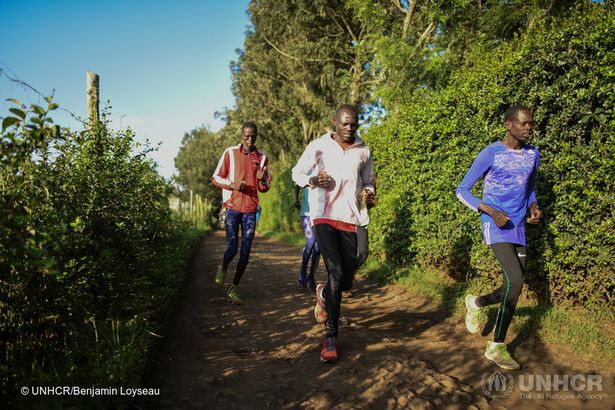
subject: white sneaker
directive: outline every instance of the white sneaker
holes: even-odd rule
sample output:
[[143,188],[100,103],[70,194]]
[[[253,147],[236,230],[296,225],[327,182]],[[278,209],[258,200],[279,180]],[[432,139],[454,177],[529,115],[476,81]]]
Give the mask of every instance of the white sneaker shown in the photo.
[[480,323],[479,314],[480,308],[476,306],[476,301],[477,297],[470,294],[465,297],[465,304],[467,312],[465,320],[466,327],[469,332],[473,334],[478,332],[480,328]]

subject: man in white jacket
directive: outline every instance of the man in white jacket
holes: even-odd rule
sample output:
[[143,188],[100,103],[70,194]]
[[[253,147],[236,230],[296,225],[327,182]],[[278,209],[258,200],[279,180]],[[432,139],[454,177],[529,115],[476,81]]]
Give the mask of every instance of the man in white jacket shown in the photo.
[[338,346],[337,341],[342,292],[351,289],[357,265],[357,228],[362,222],[361,207],[371,207],[375,204],[374,173],[371,152],[362,139],[356,135],[358,124],[358,112],[353,105],[343,104],[337,110],[333,120],[335,127],[334,131],[325,134],[308,145],[292,171],[292,178],[297,185],[310,188],[310,215],[316,239],[327,269],[328,277],[326,284],[318,284],[316,291],[317,303],[315,309],[316,321],[325,323],[326,335],[320,355],[322,361],[332,363],[338,361]]

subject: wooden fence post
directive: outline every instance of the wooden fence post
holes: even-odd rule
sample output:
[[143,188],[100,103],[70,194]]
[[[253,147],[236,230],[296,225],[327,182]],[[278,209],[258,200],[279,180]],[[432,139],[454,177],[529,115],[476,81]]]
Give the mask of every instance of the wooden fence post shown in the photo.
[[193,214],[193,190],[190,190],[189,207],[189,213],[191,217]]
[[99,76],[95,73],[87,70],[87,89],[88,115],[90,122],[92,126],[99,121]]

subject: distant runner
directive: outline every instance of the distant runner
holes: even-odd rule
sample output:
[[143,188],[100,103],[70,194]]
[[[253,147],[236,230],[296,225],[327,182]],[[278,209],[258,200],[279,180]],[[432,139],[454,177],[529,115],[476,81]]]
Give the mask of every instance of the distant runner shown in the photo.
[[327,268],[328,278],[326,284],[317,284],[315,313],[319,322],[325,322],[326,335],[321,350],[320,357],[323,362],[335,363],[338,359],[338,332],[340,311],[343,291],[349,290],[352,286],[357,265],[357,227],[361,222],[359,208],[363,197],[367,207],[373,206],[375,199],[373,184],[374,176],[371,152],[362,139],[356,136],[358,125],[358,112],[354,106],[346,104],[339,107],[334,117],[335,130],[324,135],[309,144],[292,171],[292,178],[297,185],[311,189],[310,200],[316,207],[310,210],[316,240]]
[[256,228],[258,204],[258,192],[268,192],[270,185],[270,178],[268,172],[268,160],[265,154],[258,151],[255,145],[257,138],[257,126],[251,122],[246,122],[242,128],[241,144],[226,149],[222,155],[212,178],[212,183],[223,190],[224,205],[226,209],[225,222],[226,237],[228,244],[222,263],[215,276],[215,285],[222,286],[226,275],[228,266],[238,250],[239,232],[239,226],[243,227],[240,254],[232,284],[229,289],[227,295],[228,300],[235,304],[243,304],[237,291],[241,278],[247,267],[252,243]]
[[[309,201],[309,188],[303,189],[302,198],[300,202],[299,198],[301,187],[295,184],[294,195],[295,193],[295,207],[299,209],[301,221],[305,236],[306,242],[303,249],[302,260],[298,281],[298,285],[302,288],[308,288],[311,290],[316,290],[316,281],[315,277],[320,257],[320,251],[318,247],[314,233],[312,229],[309,213],[310,208]],[[311,259],[311,264],[308,272],[308,267]]]
[[[530,215],[526,222],[533,224],[538,223],[542,215],[537,203],[534,187],[540,159],[538,150],[527,143],[532,134],[534,123],[531,111],[525,106],[512,106],[506,111],[504,119],[507,133],[503,141],[494,142],[480,152],[456,190],[456,195],[462,202],[480,215],[484,240],[493,250],[503,270],[503,285],[489,294],[478,297],[471,295],[466,295],[465,304],[467,309],[466,320],[467,329],[472,333],[478,332],[480,325],[478,311],[487,305],[500,304],[496,320],[493,342],[489,342],[484,356],[504,369],[519,369],[520,365],[511,356],[504,343],[509,325],[511,321],[523,286],[526,255],[525,216],[529,209]],[[471,194],[470,190],[481,177],[485,178],[482,202]]]

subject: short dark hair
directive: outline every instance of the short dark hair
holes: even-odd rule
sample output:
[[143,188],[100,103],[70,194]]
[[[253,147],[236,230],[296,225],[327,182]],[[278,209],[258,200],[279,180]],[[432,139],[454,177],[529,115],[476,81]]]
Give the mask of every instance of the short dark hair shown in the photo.
[[527,111],[531,113],[531,111],[528,107],[521,105],[511,105],[506,111],[504,117],[505,122],[507,122],[512,121],[516,119],[519,111]]
[[255,123],[253,122],[244,122],[242,126],[242,131],[246,128],[251,128],[257,131],[257,127]]
[[335,118],[337,119],[341,113],[341,112],[346,111],[351,111],[358,115],[358,111],[356,107],[354,105],[348,104],[343,104],[339,106],[335,113]]

